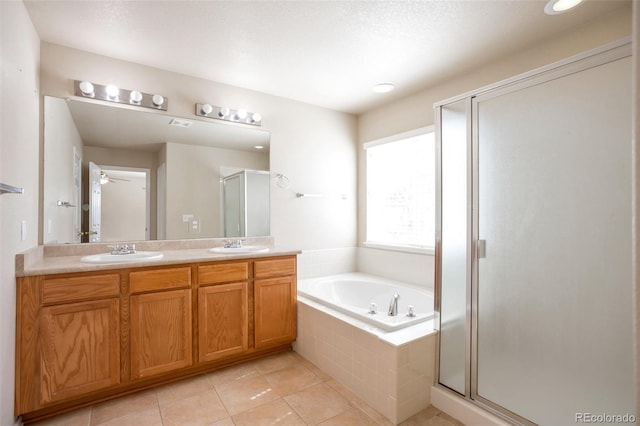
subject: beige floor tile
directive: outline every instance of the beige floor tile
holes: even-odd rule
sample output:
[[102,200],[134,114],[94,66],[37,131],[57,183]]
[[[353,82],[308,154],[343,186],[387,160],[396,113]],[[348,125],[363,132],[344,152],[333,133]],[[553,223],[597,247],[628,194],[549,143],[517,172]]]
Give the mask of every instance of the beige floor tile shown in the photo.
[[451,416],[446,413],[442,412],[441,412],[437,415],[440,417],[445,420],[446,420],[455,426],[464,426],[464,423],[463,423]]
[[91,407],[86,407],[63,414],[30,424],[36,426],[87,426],[90,424],[91,414]]
[[200,393],[209,391],[214,389],[206,375],[202,375],[190,378],[189,378],[157,388],[156,391],[158,403],[162,404],[196,395]]
[[183,425],[196,426],[200,425],[204,426],[229,417],[215,390],[214,389],[183,399],[160,404],[160,409],[164,426],[176,426]]
[[212,384],[213,386],[219,385],[237,380],[239,380],[258,373],[255,367],[252,363],[243,363],[218,370],[208,374],[207,376]]
[[244,411],[232,417],[235,426],[261,426],[280,425],[295,426],[300,425],[302,426],[307,425],[288,404],[281,398],[250,410]]
[[102,424],[101,426],[164,426],[161,418],[159,408],[155,408],[144,411],[133,412],[128,415],[116,418]]
[[378,411],[373,408],[349,389],[339,382],[332,379],[325,383],[330,386],[338,392],[343,397],[373,420],[377,424],[383,426],[392,426],[392,423],[383,415]]
[[366,414],[357,408],[354,407],[344,412],[321,423],[320,422],[320,426],[378,426],[378,423]]
[[[440,416],[435,416],[422,423],[410,423],[411,426],[446,426],[455,426],[455,424],[451,422]],[[402,425],[404,426],[405,424],[403,421]]]
[[304,421],[311,425],[317,424],[350,409],[349,402],[336,391],[324,383],[321,383],[285,397],[285,401],[302,417]]
[[331,377],[310,361],[306,359],[294,351],[293,354],[298,360],[301,364],[307,368],[317,376],[323,381],[327,381],[332,379]]
[[158,408],[156,393],[154,390],[147,390],[100,403],[92,407],[91,425],[95,426],[109,421],[113,419],[127,415],[133,412],[143,411]]
[[264,375],[267,380],[272,385],[274,389],[279,395],[284,396],[291,394],[311,386],[322,382],[322,380],[301,364],[293,364],[292,366],[275,371]]
[[274,400],[280,397],[274,390],[270,383],[260,374],[256,374],[237,380],[219,385],[215,387],[224,405],[231,416]]
[[235,426],[235,425],[231,418],[229,417],[226,418],[221,420],[219,420],[215,422],[208,426]]
[[438,420],[431,420],[441,414],[441,411],[432,406],[430,406],[425,409],[417,413],[413,416],[406,420],[400,423],[401,426],[417,426],[429,424],[433,424],[433,422]]
[[267,374],[292,365],[299,362],[299,358],[295,356],[292,351],[277,354],[264,358],[257,360],[253,362],[253,366],[262,374]]
[[350,402],[359,399],[356,394],[355,394],[341,383],[333,379],[329,379],[326,383],[339,393],[342,396]]

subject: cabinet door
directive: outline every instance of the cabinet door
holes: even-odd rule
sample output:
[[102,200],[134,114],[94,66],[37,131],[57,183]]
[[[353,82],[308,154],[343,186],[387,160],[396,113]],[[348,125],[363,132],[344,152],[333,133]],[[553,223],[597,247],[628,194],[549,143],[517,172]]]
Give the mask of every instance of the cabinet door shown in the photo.
[[246,351],[248,347],[248,311],[247,282],[201,287],[198,295],[199,329],[199,362],[210,361]]
[[255,280],[255,345],[256,349],[294,341],[296,337],[296,282],[294,276],[286,276],[276,278]]
[[42,308],[41,325],[42,344],[41,351],[41,402],[44,404],[80,395],[120,383],[119,299],[104,300],[60,305]]
[[182,368],[191,365],[192,361],[191,346],[191,290],[186,289],[135,295],[131,296],[131,372],[132,378],[141,378],[155,375]]

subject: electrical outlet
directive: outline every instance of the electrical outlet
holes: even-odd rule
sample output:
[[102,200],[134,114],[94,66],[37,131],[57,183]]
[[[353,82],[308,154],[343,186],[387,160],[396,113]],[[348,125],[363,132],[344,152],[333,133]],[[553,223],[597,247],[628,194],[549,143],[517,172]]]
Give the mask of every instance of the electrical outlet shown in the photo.
[[200,221],[199,217],[192,217],[188,223],[189,223],[189,227],[188,232],[191,233],[200,233],[201,230],[200,225]]

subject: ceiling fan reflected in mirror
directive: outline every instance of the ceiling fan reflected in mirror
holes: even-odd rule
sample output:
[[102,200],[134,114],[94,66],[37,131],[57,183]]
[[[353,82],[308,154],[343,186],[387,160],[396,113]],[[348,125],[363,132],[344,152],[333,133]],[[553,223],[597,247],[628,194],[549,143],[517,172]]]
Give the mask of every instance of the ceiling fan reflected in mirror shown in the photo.
[[114,177],[109,176],[108,174],[103,171],[101,171],[100,176],[100,184],[114,183],[123,182],[130,182],[130,180],[129,179]]

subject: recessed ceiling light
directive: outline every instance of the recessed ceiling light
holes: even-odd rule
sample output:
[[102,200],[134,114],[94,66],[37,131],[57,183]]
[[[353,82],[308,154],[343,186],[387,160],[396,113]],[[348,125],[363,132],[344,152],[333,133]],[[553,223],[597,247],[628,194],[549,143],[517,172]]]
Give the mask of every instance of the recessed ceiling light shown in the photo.
[[545,6],[544,10],[546,14],[550,15],[554,15],[558,14],[563,13],[577,6],[583,2],[583,0],[550,0]]
[[378,84],[373,87],[373,91],[376,93],[386,93],[394,90],[395,88],[394,84],[388,83],[380,83],[382,84]]
[[259,145],[255,145],[257,146],[254,146],[254,148],[259,150],[264,148],[264,146]]

